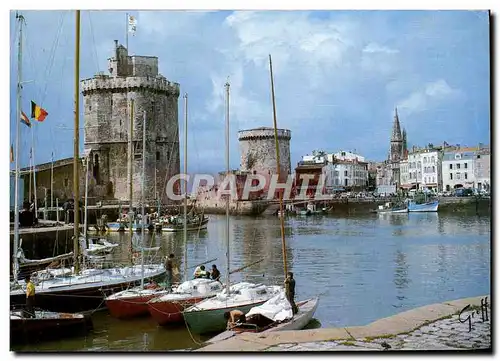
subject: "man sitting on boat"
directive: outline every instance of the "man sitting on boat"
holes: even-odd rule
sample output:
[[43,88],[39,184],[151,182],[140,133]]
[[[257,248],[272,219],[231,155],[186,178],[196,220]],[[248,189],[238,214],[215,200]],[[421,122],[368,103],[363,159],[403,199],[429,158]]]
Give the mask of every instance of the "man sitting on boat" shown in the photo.
[[295,281],[293,277],[293,273],[292,272],[288,272],[287,274],[287,278],[285,280],[285,288],[286,296],[288,300],[292,307],[292,311],[294,315],[298,312],[298,309],[296,305],[294,300],[295,292]]
[[241,311],[236,309],[236,310],[229,311],[224,313],[224,317],[227,321],[227,330],[230,330],[235,327],[237,323],[244,323],[246,322],[246,318],[245,314]]
[[204,265],[200,265],[202,266],[197,267],[194,274],[194,278],[210,278],[210,273],[205,270],[205,266]]
[[27,318],[35,318],[35,313],[34,309],[35,301],[35,286],[33,282],[31,280],[30,275],[25,276],[26,288],[26,308],[25,308],[27,312],[26,315]]
[[212,265],[212,271],[210,275],[212,280],[220,281],[220,271],[218,270],[216,264]]

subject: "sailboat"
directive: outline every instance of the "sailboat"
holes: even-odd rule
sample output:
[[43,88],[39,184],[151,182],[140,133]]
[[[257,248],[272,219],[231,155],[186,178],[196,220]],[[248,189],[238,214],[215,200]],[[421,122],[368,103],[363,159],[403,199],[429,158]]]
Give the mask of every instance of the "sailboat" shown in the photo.
[[[126,267],[118,267],[106,269],[96,269],[90,268],[80,271],[79,244],[79,182],[74,182],[75,206],[74,245],[74,265],[68,274],[67,270],[47,270],[42,274],[34,274],[32,279],[36,287],[36,306],[50,311],[69,312],[88,310],[94,310],[102,307],[104,297],[135,285],[145,278],[153,278],[162,275],[165,271],[163,264],[134,265]],[[25,304],[25,282],[16,280],[19,268],[16,254],[18,247],[19,232],[18,194],[18,178],[19,170],[17,153],[16,156],[16,176],[15,185],[16,199],[15,209],[14,264],[14,280],[11,284],[10,296],[11,304]],[[74,157],[74,163],[75,179],[78,179],[79,143],[79,64],[80,42],[80,11],[76,9],[76,19],[75,94]],[[19,65],[18,74],[18,89],[17,110],[20,115],[21,103],[21,68]],[[19,51],[19,62],[21,65],[21,45]],[[16,145],[17,151],[19,144],[19,136],[17,136]]]
[[[111,315],[118,318],[128,318],[148,314],[148,309],[147,302],[151,299],[170,292],[170,290],[162,287],[154,283],[144,284],[144,277],[142,277],[140,286],[113,294],[109,296],[105,299],[106,305]],[[145,226],[145,212],[144,210],[145,198],[144,194],[145,190],[145,159],[146,137],[146,114],[144,111],[143,124],[143,140],[142,185],[142,202],[141,235],[142,243],[140,247],[141,255],[141,262],[142,272],[144,272],[144,254],[145,250],[144,246]]]
[[[248,312],[251,308],[262,304],[279,293],[282,287],[276,286],[269,286],[245,282],[241,282],[234,285],[230,286],[229,237],[229,196],[226,199],[226,244],[227,248],[226,252],[227,258],[227,284],[225,289],[214,297],[196,304],[188,308],[184,312],[184,317],[191,331],[200,334],[221,331],[226,327],[226,321],[224,317],[225,312],[237,309],[243,312]],[[227,177],[230,171],[229,164],[229,85],[228,81],[225,85],[226,89],[226,173]]]
[[[187,214],[187,187],[185,187],[184,206],[184,220],[183,224],[184,236],[183,234],[185,248],[184,249],[184,281],[170,293],[159,296],[150,300],[147,304],[150,315],[161,325],[183,321],[182,312],[184,308],[199,302],[209,297],[212,297],[222,290],[222,284],[218,281],[201,278],[187,281],[187,233],[188,229]],[[184,150],[184,173],[187,174],[187,93],[184,96],[185,123],[184,127],[185,131]]]
[[[246,314],[246,323],[237,323],[232,329],[228,330],[209,340],[207,343],[213,343],[230,338],[237,334],[245,332],[270,332],[286,330],[298,330],[304,328],[312,318],[317,308],[320,299],[317,297],[302,301],[297,303],[298,311],[294,316],[292,307],[283,290],[278,294],[263,304],[251,308]],[[277,174],[280,175],[280,158],[277,134],[276,108],[275,103],[271,55],[269,55],[270,72],[273,107],[276,150]],[[286,278],[288,273],[287,269],[286,246],[284,223],[283,217],[280,217],[284,273]],[[283,197],[280,192],[279,196],[280,212],[283,212]]]

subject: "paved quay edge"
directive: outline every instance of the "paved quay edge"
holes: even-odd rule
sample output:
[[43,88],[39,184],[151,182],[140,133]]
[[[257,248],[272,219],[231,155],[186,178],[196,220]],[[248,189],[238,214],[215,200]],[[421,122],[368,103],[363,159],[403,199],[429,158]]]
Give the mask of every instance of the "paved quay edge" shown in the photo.
[[407,334],[431,323],[455,315],[468,305],[481,306],[481,300],[488,296],[488,303],[491,303],[490,295],[484,295],[428,305],[409,310],[395,315],[380,319],[364,326],[359,326],[336,328],[326,328],[292,331],[283,331],[241,334],[226,340],[194,350],[195,352],[246,351],[263,351],[279,345],[317,342],[338,341],[356,342],[370,339],[391,337],[402,334]]

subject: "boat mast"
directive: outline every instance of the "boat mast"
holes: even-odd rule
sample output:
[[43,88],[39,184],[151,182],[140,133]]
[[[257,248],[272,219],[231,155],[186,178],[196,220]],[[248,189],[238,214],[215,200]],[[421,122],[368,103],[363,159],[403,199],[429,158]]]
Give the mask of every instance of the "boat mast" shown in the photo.
[[[50,199],[51,205],[51,210],[53,207],[53,176],[54,158],[54,154],[52,151],[51,156],[51,193],[50,191],[51,197],[51,201]],[[36,199],[35,200],[36,202]],[[36,203],[35,204],[36,206]]]
[[79,143],[79,89],[80,45],[80,10],[76,10],[76,26],[75,49],[75,77],[74,90],[75,102],[74,125],[74,148],[73,171],[73,182],[74,204],[74,268],[75,274],[79,273],[79,220]]
[[[187,263],[187,203],[187,182],[186,180],[184,192],[185,193],[184,198],[184,223],[183,238],[185,247],[184,252],[184,280],[186,281],[188,280]],[[185,116],[184,133],[184,171],[185,177],[187,174],[187,143],[188,139],[187,132],[187,127],[188,117],[187,113],[188,101],[188,95],[186,92],[184,95],[184,112]]]
[[85,211],[84,216],[84,237],[86,241],[87,239],[88,218],[88,174],[89,166],[90,148],[87,153],[86,151],[84,155],[85,157],[84,161],[85,163],[85,200],[84,207]]
[[141,287],[144,287],[144,254],[145,222],[145,182],[146,160],[145,162],[146,154],[146,111],[143,111],[143,126],[142,153],[142,179],[141,183],[142,189],[141,188],[142,210],[141,208],[142,215],[141,222],[142,220],[141,233]]
[[19,195],[18,197],[19,189],[19,149],[20,127],[21,106],[22,92],[21,94],[22,86],[22,25],[24,18],[22,15],[16,14],[16,18],[19,22],[18,56],[18,68],[16,114],[15,116],[16,128],[16,145],[15,168],[15,189],[14,212],[14,235],[13,258],[14,265],[13,268],[14,282],[18,281],[17,280],[19,266],[18,264],[17,253],[19,245]]
[[132,242],[133,238],[133,193],[133,126],[134,104],[134,99],[131,99],[130,110],[129,136],[128,143],[128,147],[129,157],[128,162],[129,184],[129,203],[130,201],[129,210],[129,223],[130,245],[130,256],[132,262],[133,250]]
[[[274,135],[275,139],[276,154],[277,170],[278,177],[279,179],[281,174],[280,167],[280,155],[279,148],[277,127],[276,110],[274,89],[274,85],[272,68],[272,64],[271,55],[269,54],[270,73],[271,83],[272,100],[273,110]],[[282,246],[283,260],[285,279],[287,276],[287,260],[286,251],[285,230],[284,226],[283,197],[283,193],[279,191],[279,197],[280,215],[281,213],[280,222],[281,228]]]
[[[226,249],[227,265],[227,285],[226,283],[227,295],[231,294],[230,293],[230,253],[229,230],[229,195],[225,195],[227,196],[226,201],[226,230],[225,228],[226,241],[227,251]],[[226,177],[229,177],[229,170],[230,172],[229,165],[229,102],[230,86],[229,81],[225,83],[226,93],[226,155]]]

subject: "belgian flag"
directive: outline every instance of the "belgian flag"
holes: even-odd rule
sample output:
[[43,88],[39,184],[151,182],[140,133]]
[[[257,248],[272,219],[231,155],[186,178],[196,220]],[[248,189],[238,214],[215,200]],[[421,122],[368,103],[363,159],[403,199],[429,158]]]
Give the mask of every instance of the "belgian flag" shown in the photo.
[[32,101],[31,102],[31,117],[40,122],[43,122],[48,114],[45,110]]

